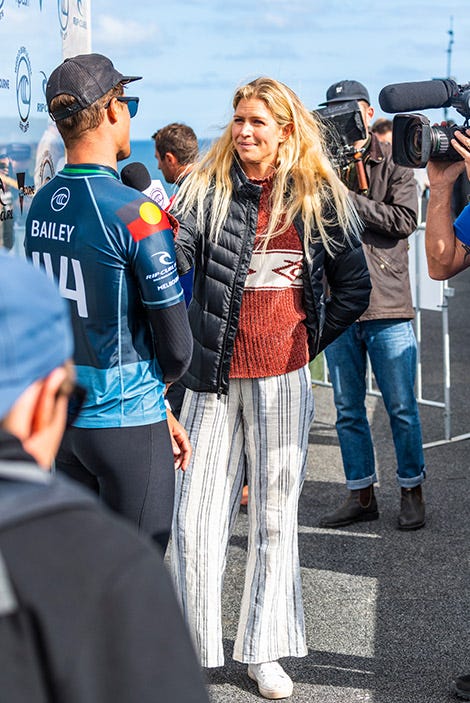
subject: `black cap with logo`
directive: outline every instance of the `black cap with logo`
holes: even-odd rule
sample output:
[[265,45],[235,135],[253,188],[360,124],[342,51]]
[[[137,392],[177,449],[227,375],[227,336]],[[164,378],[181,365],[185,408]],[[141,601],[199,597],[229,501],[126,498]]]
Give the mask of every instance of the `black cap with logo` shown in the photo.
[[[80,55],[66,59],[53,71],[47,83],[46,90],[46,98],[50,115],[55,122],[64,119],[88,107],[120,83],[124,84],[141,79],[141,76],[124,76],[115,69],[110,59],[100,54],[93,53]],[[76,102],[70,105],[51,112],[50,107],[53,98],[63,94],[74,96]]]
[[328,105],[332,103],[354,100],[363,100],[370,104],[370,100],[368,91],[362,83],[352,80],[343,80],[331,85],[326,92],[326,101],[319,105]]

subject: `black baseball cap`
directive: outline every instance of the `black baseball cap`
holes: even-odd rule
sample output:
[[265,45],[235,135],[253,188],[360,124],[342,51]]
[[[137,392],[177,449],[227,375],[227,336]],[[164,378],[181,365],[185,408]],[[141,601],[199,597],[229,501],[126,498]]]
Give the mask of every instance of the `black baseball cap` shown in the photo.
[[352,100],[363,100],[370,104],[370,100],[368,91],[362,83],[352,80],[343,80],[331,85],[326,92],[326,101],[319,105],[328,105],[332,103],[341,102]]
[[[94,53],[90,53],[68,58],[53,71],[49,78],[46,88],[46,97],[49,113],[54,121],[58,121],[70,116],[88,107],[120,83],[125,84],[143,78],[139,76],[125,76],[116,70],[110,59],[103,55]],[[51,102],[56,97],[63,94],[68,94],[75,98],[76,102],[66,107],[61,108],[53,113],[50,109]]]

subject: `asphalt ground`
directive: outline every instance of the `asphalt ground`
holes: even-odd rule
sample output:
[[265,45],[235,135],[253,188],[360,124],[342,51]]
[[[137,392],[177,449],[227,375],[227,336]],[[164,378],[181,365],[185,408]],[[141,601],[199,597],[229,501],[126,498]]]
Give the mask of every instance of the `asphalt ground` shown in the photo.
[[[456,700],[450,688],[453,676],[470,671],[469,612],[469,558],[470,524],[468,504],[470,440],[454,441],[424,449],[428,474],[424,486],[427,514],[427,527],[413,533],[396,530],[400,493],[396,480],[394,451],[387,417],[380,398],[369,396],[367,402],[375,445],[379,483],[376,490],[381,518],[375,522],[358,524],[335,530],[319,529],[319,517],[337,507],[346,497],[340,452],[334,426],[335,411],[330,387],[315,387],[316,419],[311,429],[307,477],[299,505],[299,539],[309,656],[281,660],[294,682],[293,702],[300,703],[449,703]],[[246,555],[247,514],[241,511],[231,543],[224,590],[224,627],[226,666],[205,671],[212,702],[252,702],[261,700],[255,684],[246,676],[246,666],[232,660],[231,655],[236,630]],[[470,269],[452,280],[456,296],[450,300],[449,317],[451,368],[452,437],[470,432],[470,388],[467,380],[470,361]],[[443,400],[442,333],[440,312],[423,312],[423,398]],[[421,405],[424,445],[444,438],[443,410]]]

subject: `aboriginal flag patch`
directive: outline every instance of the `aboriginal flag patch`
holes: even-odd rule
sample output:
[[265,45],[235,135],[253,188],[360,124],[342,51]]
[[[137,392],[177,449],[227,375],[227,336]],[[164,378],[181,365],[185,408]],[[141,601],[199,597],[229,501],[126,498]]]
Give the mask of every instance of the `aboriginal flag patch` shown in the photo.
[[172,229],[167,214],[159,208],[156,204],[146,201],[139,204],[134,201],[120,209],[117,214],[127,227],[133,239],[137,242],[151,235],[160,231]]

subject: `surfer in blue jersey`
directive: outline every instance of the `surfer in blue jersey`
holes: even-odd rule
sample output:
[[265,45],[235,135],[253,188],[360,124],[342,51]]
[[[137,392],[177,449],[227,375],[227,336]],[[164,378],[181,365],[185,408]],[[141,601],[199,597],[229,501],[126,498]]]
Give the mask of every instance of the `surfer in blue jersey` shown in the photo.
[[74,335],[77,378],[85,397],[79,415],[67,430],[57,457],[57,469],[95,490],[110,507],[132,520],[165,550],[171,525],[175,467],[185,469],[191,452],[185,431],[165,408],[165,388],[180,377],[187,368],[193,350],[183,293],[176,270],[172,227],[168,215],[151,200],[120,182],[116,163],[130,155],[130,120],[137,112],[138,98],[125,95],[124,88],[139,77],[120,74],[107,57],[95,53],[67,59],[51,73],[46,90],[48,108],[66,146],[67,162],[63,169],[35,195],[27,219],[25,241],[26,255],[55,279],[63,297],[69,300]]

